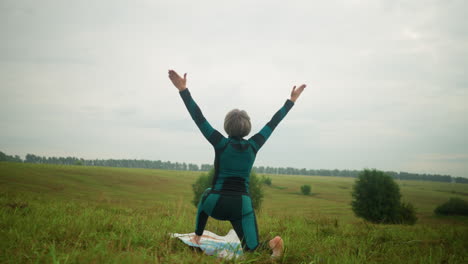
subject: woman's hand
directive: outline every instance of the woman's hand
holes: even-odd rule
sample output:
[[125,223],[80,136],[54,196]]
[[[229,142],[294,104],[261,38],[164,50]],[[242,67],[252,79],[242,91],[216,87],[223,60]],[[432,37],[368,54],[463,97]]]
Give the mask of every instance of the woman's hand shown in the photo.
[[180,77],[174,70],[168,70],[169,78],[177,89],[180,91],[182,91],[186,89],[186,84],[187,78],[186,80],[187,73],[184,74],[184,78]]
[[290,100],[294,102],[296,102],[296,101],[299,97],[305,88],[306,86],[307,85],[304,84],[300,85],[297,89],[295,85],[293,88],[291,94],[291,98]]

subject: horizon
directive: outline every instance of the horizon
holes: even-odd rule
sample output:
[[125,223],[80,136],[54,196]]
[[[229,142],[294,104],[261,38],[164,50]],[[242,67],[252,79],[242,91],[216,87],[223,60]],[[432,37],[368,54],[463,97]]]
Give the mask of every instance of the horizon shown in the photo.
[[233,108],[245,109],[252,120],[252,135],[261,129],[288,98],[292,87],[306,82],[307,87],[292,109],[275,130],[258,155],[254,167],[274,165],[278,167],[351,169],[376,168],[385,171],[400,171],[468,178],[468,79],[463,71],[468,67],[468,32],[468,24],[464,22],[468,1],[407,1],[339,0],[316,3],[305,1],[238,1],[217,6],[214,0],[204,2],[96,1],[89,0],[67,3],[58,0],[32,1],[5,0],[0,5],[0,32],[4,38],[0,45],[0,149],[10,155],[73,156],[88,159],[104,157],[156,160],[190,160],[195,164],[211,164],[215,153],[191,119],[180,97],[167,76],[167,69],[175,69],[179,74],[188,73],[188,87],[208,121],[224,135],[223,125],[224,115]]
[[[155,162],[153,161],[169,162],[173,164],[177,163],[180,164],[191,164],[196,165],[200,168],[197,171],[206,171],[206,170],[201,169],[203,165],[215,166],[213,163],[196,163],[188,161],[175,161],[160,159],[153,160],[143,159],[139,159],[125,158],[121,159],[109,158],[99,158],[89,159],[80,157],[70,156],[43,156],[37,155],[33,153],[28,153],[24,156],[12,154],[5,153],[0,150],[3,153],[9,156],[17,156],[21,158],[24,163],[26,159],[26,155],[34,155],[38,157],[45,158],[75,158],[79,160],[89,161],[96,160],[129,160],[144,161],[148,161]],[[386,173],[388,172],[403,173],[415,174],[422,175],[445,176],[450,176],[451,178],[455,178],[459,177],[468,179],[468,177],[459,176],[455,176],[447,174],[431,174],[418,172],[404,171],[386,170],[382,170],[378,168],[368,168],[354,169],[346,168],[342,169],[332,168],[311,168],[303,167],[281,166],[277,167],[268,165],[254,165],[252,169],[261,167],[265,168],[270,168],[277,169],[282,168],[286,169],[291,168],[297,170],[305,169],[308,170],[324,170],[331,171],[335,170],[344,171],[362,171],[368,169],[372,170],[374,169],[382,171]],[[263,173],[266,174],[282,174],[280,173]],[[91,165],[94,166],[100,166],[98,165]],[[316,175],[319,176],[325,176],[323,175]],[[347,176],[340,176],[343,177],[349,177]],[[336,177],[341,177],[339,176],[333,176]]]

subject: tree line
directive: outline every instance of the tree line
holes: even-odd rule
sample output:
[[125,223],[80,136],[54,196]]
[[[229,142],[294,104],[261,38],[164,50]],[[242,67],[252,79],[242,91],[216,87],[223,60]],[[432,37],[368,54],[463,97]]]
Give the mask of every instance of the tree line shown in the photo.
[[[316,175],[325,176],[348,177],[352,177],[356,178],[363,170],[351,170],[343,169],[345,170],[332,169],[334,170],[326,169],[304,169],[306,168],[299,169],[291,167],[267,167],[262,166],[258,167],[254,167],[257,173],[276,174],[299,175]],[[463,183],[468,183],[468,179],[460,177],[451,177],[450,175],[428,174],[422,174],[405,172],[384,171],[394,179],[409,180],[437,181],[440,182],[451,182],[453,181]]]
[[[174,162],[157,160],[117,159],[87,159],[72,157],[49,157],[39,156],[32,154],[27,154],[24,160],[19,155],[11,156],[0,151],[0,161],[48,164],[71,165],[100,166],[134,168],[141,168],[175,170],[202,171],[208,171],[213,168],[213,164],[197,164],[181,162]],[[258,173],[267,174],[300,175],[305,175],[314,176],[318,175],[323,176],[348,177],[352,177],[356,178],[362,170],[315,169],[311,169],[287,167],[254,166],[252,169]],[[447,182],[468,183],[468,179],[461,177],[451,177],[450,175],[428,174],[423,174],[404,172],[385,171],[394,179],[407,180],[417,180],[428,181]]]

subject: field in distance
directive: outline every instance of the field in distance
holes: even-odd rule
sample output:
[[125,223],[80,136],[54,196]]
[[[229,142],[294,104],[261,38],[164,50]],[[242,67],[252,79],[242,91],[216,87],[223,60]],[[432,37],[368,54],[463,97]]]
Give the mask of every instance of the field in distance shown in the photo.
[[[179,241],[169,238],[171,232],[185,233],[193,232],[196,208],[190,203],[193,198],[191,186],[201,172],[117,168],[14,163],[0,162],[0,253],[0,262],[5,263],[189,263],[271,263],[268,252],[258,252],[246,255],[243,259],[227,261],[205,256],[182,245]],[[468,184],[459,184],[415,181],[398,181],[404,201],[410,202],[416,207],[419,220],[414,226],[369,224],[355,217],[350,207],[353,178],[311,176],[267,175],[272,178],[273,186],[265,186],[265,197],[261,211],[257,212],[260,240],[267,240],[279,234],[285,240],[286,251],[279,263],[465,263],[468,259],[468,217],[434,217],[433,210],[452,196],[468,200]],[[209,219],[207,229],[219,234],[225,234],[231,228],[229,223]],[[300,185],[311,184],[312,194],[308,196],[300,195]]]

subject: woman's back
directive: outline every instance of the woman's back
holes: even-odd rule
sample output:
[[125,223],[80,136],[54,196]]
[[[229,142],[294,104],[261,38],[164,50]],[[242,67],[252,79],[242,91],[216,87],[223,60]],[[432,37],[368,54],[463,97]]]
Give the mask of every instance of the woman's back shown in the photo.
[[249,193],[249,176],[256,156],[253,147],[248,140],[237,138],[230,138],[226,140],[226,144],[222,149],[216,150],[214,168],[215,166],[215,176],[213,180],[213,191],[230,192]]

